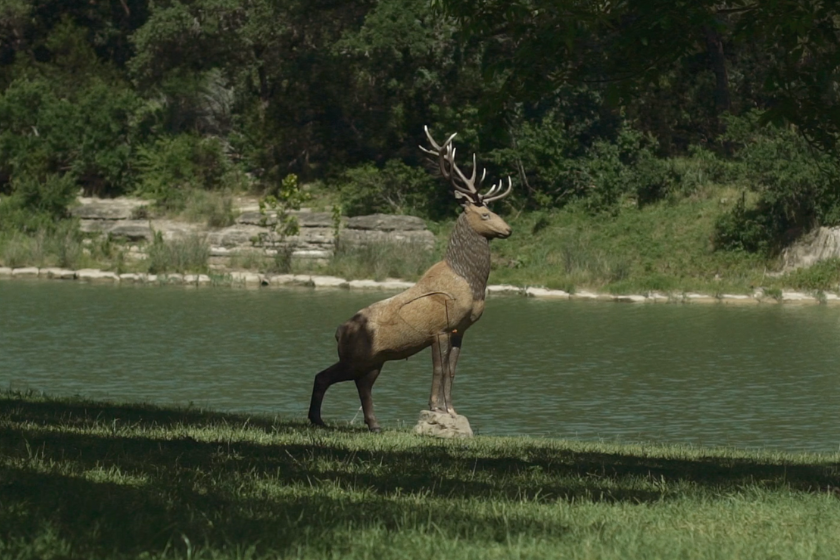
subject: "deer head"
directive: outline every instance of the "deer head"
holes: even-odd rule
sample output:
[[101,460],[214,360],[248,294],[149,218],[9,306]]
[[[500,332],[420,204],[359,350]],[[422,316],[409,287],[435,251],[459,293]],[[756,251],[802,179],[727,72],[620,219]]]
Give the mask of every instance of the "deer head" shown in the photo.
[[482,171],[477,187],[475,183],[478,173],[477,159],[474,153],[471,175],[467,177],[454,162],[456,150],[452,142],[457,133],[453,134],[441,145],[434,140],[427,126],[423,128],[432,149],[419,146],[423,152],[437,157],[437,162],[442,176],[450,181],[455,196],[462,206],[467,220],[471,227],[478,233],[487,238],[507,238],[511,233],[511,229],[501,217],[488,209],[487,204],[505,197],[511,192],[512,184],[509,176],[506,191],[501,192],[504,185],[502,180],[492,185],[486,193],[481,194],[480,190],[486,175],[486,169]]

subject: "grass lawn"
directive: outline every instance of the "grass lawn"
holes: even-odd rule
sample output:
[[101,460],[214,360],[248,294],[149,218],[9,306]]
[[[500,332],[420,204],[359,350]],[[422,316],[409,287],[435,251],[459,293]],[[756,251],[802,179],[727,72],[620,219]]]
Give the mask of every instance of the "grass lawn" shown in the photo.
[[441,441],[397,431],[374,435],[351,428],[313,429],[299,421],[189,409],[50,398],[7,392],[0,393],[0,559],[105,558],[448,558],[675,558],[840,559],[840,455],[804,455],[644,444],[630,445],[540,439],[478,437],[468,441]]

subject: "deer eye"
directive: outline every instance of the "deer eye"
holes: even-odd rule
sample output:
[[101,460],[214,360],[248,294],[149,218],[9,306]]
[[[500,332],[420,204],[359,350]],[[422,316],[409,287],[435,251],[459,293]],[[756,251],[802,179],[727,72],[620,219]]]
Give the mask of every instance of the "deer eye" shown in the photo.
[[482,213],[481,215],[481,219],[484,220],[488,220],[490,217],[491,216],[487,213]]

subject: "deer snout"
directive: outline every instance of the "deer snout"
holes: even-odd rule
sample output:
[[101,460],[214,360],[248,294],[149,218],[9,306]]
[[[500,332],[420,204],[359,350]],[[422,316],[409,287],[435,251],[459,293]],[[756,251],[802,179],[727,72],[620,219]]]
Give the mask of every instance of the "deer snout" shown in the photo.
[[497,232],[497,236],[502,239],[508,238],[511,235],[512,231],[510,227],[505,224],[503,228],[502,228]]

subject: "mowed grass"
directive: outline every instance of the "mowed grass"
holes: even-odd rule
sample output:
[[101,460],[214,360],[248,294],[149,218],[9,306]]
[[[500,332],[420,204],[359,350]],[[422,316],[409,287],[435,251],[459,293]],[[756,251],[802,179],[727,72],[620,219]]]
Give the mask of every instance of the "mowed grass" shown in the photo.
[[840,555],[840,455],[801,455],[650,445],[619,445],[542,439],[477,437],[468,441],[442,441],[394,431],[375,436],[348,426],[317,430],[297,421],[184,409],[51,398],[0,392],[0,557],[6,559],[95,558],[448,558],[676,558],[837,559]]

